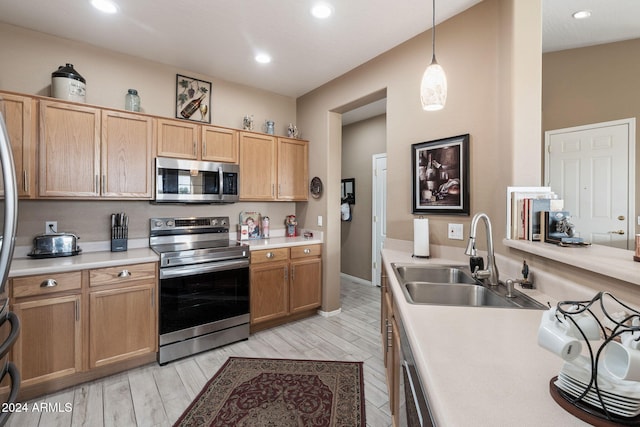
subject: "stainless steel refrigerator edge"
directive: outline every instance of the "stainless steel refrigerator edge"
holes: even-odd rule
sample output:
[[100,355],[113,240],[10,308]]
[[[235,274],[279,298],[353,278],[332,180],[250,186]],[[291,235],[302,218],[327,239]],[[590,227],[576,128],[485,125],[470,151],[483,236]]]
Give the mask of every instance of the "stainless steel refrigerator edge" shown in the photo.
[[[0,295],[7,295],[6,285],[14,250],[18,208],[17,190],[13,157],[7,130],[2,111],[3,104],[0,98],[0,160],[4,189],[3,199],[4,205],[4,212],[2,236],[0,243]],[[15,314],[9,311],[9,299],[3,297],[0,301],[0,327],[6,328],[10,324],[10,330],[7,337],[0,345],[0,358],[3,362],[2,370],[0,376],[1,382],[8,373],[11,379],[11,389],[7,400],[3,405],[3,409],[0,413],[0,426],[4,426],[11,414],[11,406],[16,400],[20,384],[20,373],[14,364],[8,360],[8,353],[18,337],[20,329],[19,320]]]

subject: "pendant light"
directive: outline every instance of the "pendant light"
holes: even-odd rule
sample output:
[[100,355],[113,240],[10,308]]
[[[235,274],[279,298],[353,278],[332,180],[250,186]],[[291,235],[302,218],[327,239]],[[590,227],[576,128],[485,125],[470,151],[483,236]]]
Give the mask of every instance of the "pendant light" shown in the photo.
[[435,53],[435,0],[432,0],[433,4],[432,49],[432,59],[430,64],[425,71],[422,78],[420,92],[422,108],[426,111],[434,111],[442,109],[446,103],[447,93],[447,83],[446,76],[442,67],[437,63]]

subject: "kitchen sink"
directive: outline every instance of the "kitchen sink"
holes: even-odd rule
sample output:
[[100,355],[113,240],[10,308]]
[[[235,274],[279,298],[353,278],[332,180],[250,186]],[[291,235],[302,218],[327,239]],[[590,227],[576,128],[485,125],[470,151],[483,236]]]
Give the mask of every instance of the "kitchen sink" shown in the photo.
[[509,301],[502,298],[485,287],[473,284],[451,283],[444,284],[440,283],[409,282],[404,284],[404,289],[410,298],[409,302],[420,304],[450,305],[463,306],[482,306],[505,307],[514,307]]
[[514,290],[513,297],[506,297],[507,290],[503,283],[499,286],[490,286],[473,278],[468,267],[462,266],[403,264],[396,264],[392,264],[396,276],[399,281],[405,297],[410,304],[443,305],[477,307],[491,307],[537,309],[545,310],[547,307],[521,292]]
[[467,267],[453,266],[427,265],[393,265],[399,280],[406,282],[452,283],[464,283],[476,285],[476,282],[472,276],[463,270]]

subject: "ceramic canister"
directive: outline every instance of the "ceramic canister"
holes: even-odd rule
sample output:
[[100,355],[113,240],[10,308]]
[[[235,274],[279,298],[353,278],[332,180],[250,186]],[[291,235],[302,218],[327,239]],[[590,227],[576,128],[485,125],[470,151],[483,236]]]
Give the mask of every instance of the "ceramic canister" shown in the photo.
[[77,102],[85,102],[86,98],[86,80],[73,68],[73,64],[68,63],[64,66],[60,66],[57,70],[52,73],[52,96],[55,98]]

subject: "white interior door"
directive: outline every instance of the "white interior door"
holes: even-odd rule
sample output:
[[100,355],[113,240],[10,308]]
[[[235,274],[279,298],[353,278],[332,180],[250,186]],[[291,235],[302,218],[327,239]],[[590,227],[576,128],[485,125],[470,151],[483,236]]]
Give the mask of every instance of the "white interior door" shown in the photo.
[[373,189],[372,200],[372,284],[380,287],[381,257],[381,250],[383,247],[386,236],[386,185],[387,179],[386,175],[387,171],[387,159],[386,154],[377,154],[373,156],[373,182],[372,189]]
[[627,249],[633,233],[633,212],[635,188],[634,182],[635,158],[635,119],[630,119],[545,132],[545,146],[547,154],[545,165],[545,183],[564,200],[564,209],[570,212],[572,221],[576,227],[576,234],[595,244],[600,244]]

